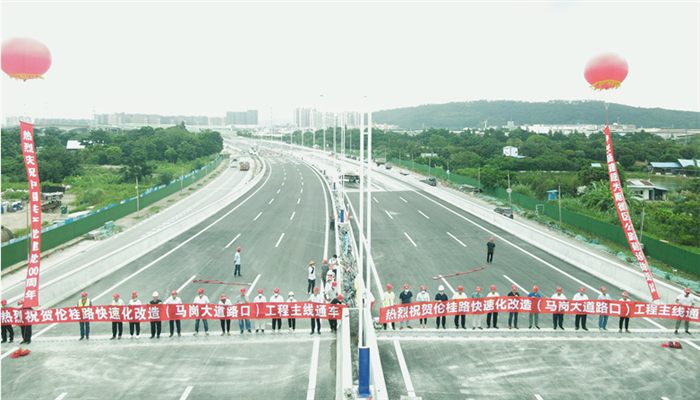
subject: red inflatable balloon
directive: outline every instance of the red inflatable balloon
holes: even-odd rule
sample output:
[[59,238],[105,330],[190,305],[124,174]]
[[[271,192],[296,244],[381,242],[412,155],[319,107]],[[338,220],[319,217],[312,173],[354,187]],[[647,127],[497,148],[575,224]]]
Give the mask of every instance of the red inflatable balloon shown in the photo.
[[42,43],[36,40],[28,38],[12,38],[2,42],[2,49],[1,60],[2,70],[12,78],[26,81],[28,79],[43,79],[43,74],[47,72],[51,64],[51,55],[49,49]]
[[621,57],[614,53],[607,53],[596,57],[590,60],[586,65],[584,72],[585,79],[591,84],[591,88],[595,90],[600,90],[617,89],[628,74],[628,63]]

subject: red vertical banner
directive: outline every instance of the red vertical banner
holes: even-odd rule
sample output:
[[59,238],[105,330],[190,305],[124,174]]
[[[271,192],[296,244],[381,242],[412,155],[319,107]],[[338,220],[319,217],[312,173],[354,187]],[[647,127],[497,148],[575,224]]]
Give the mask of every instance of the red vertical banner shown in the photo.
[[620,180],[619,175],[614,157],[609,126],[606,126],[604,131],[606,144],[606,158],[612,194],[621,224],[623,228],[625,236],[632,251],[641,268],[651,294],[653,300],[656,301],[660,299],[656,289],[654,280],[632,222],[624,195],[622,191],[623,184]]
[[38,174],[38,169],[33,137],[33,125],[21,121],[20,128],[22,151],[26,169],[29,187],[30,209],[30,250],[25,287],[24,301],[23,308],[38,307],[39,272],[40,268],[41,238],[41,203],[40,186]]

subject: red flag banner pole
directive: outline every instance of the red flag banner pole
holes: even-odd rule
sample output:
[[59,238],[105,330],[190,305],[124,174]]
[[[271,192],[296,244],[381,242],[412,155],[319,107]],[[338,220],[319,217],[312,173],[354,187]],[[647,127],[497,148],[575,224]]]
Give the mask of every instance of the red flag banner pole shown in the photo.
[[642,271],[654,302],[661,301],[657,292],[654,280],[632,222],[622,189],[623,185],[620,180],[614,156],[609,127],[607,124],[604,130],[606,145],[606,158],[608,169],[611,191],[623,230],[628,243]]
[[23,308],[36,307],[39,305],[38,299],[41,243],[41,205],[40,186],[38,174],[38,169],[33,138],[33,125],[21,121],[20,125],[21,145],[29,186],[30,210],[30,235],[29,239],[31,244],[26,277]]

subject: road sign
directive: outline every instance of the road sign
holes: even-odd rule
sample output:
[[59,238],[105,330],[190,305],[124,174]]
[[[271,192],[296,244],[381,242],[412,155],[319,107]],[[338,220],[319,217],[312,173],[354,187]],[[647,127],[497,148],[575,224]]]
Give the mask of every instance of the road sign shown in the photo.
[[512,189],[511,188],[507,188],[507,193],[510,194],[512,193]]

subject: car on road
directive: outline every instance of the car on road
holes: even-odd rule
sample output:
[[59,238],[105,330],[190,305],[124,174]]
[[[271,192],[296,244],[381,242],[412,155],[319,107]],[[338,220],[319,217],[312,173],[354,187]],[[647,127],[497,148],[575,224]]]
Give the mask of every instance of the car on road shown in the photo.
[[390,170],[392,168],[392,164],[390,163],[386,163],[385,165],[385,169]]
[[498,207],[494,209],[494,212],[498,213],[502,215],[511,219],[513,219],[513,213],[511,208],[506,208]]
[[409,175],[409,173],[406,169],[402,169],[400,172],[400,174],[405,176]]

